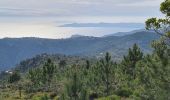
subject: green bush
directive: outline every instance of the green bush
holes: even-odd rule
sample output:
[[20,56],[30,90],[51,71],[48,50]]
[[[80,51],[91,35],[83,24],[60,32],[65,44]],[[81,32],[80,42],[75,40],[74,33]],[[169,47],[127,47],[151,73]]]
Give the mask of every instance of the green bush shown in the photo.
[[121,98],[119,96],[115,95],[111,95],[111,96],[99,98],[95,100],[121,100]]
[[119,90],[115,93],[119,96],[122,97],[130,97],[128,96],[132,95],[133,92],[129,89],[127,88],[123,88]]

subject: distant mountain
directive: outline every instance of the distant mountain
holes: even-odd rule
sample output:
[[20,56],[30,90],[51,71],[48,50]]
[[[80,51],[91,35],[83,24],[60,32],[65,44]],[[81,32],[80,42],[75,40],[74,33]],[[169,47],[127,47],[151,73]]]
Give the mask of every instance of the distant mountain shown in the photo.
[[84,37],[83,35],[75,34],[76,35],[72,35],[71,38],[75,38]]
[[142,23],[73,23],[69,24],[65,24],[60,26],[61,27],[115,27],[128,28],[126,27],[131,28],[140,28],[138,29],[143,28],[144,28],[144,24]]
[[126,54],[127,50],[135,43],[136,43],[140,46],[143,51],[147,53],[151,51],[150,45],[151,41],[160,37],[152,32],[140,31],[142,32],[137,32],[133,34],[123,36],[119,36],[97,37],[92,37],[82,36],[77,38],[59,39],[52,39],[32,38],[8,38],[0,39],[0,59],[1,57],[0,64],[0,70],[5,70],[15,66],[16,64],[25,59],[31,58],[36,55],[39,54],[45,53],[52,54],[58,54],[73,55],[84,56],[88,56],[93,57],[91,56],[100,57],[106,52],[111,52],[113,56],[113,58],[117,60],[121,58],[123,54]]
[[123,36],[133,34],[139,32],[150,32],[152,31],[148,31],[144,29],[137,29],[139,30],[135,30],[127,32],[119,32],[107,35],[103,36],[105,37],[112,36]]

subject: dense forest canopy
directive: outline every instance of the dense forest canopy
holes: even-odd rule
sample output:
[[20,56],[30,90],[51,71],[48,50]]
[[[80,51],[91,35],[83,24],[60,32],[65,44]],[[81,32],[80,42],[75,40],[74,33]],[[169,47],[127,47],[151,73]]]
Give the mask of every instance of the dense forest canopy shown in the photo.
[[[154,30],[157,34],[162,35],[160,39],[152,42],[152,46],[153,50],[152,54],[143,55],[143,53],[137,44],[134,44],[133,47],[129,48],[128,53],[123,58],[120,62],[114,62],[110,54],[111,53],[106,53],[105,57],[97,60],[86,59],[81,63],[78,61],[73,63],[69,63],[64,59],[57,63],[54,63],[53,59],[47,59],[42,62],[41,66],[31,67],[27,70],[21,73],[21,69],[14,70],[5,75],[0,85],[0,99],[5,100],[12,100],[16,99],[29,100],[27,99],[36,100],[98,100],[170,100],[170,0],[166,0],[161,4],[160,11],[165,15],[164,19],[153,18],[146,20],[146,29],[150,30]],[[82,61],[82,59],[79,60]]]

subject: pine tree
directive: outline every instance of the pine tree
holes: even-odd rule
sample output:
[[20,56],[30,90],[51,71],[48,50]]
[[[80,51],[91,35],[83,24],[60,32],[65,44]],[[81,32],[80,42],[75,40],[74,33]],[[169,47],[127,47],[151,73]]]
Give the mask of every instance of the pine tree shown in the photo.
[[48,59],[46,63],[44,64],[43,69],[43,76],[45,77],[45,81],[47,81],[48,85],[49,87],[50,85],[50,83],[54,75],[55,69],[56,68],[54,64],[51,60],[52,59]]
[[69,95],[70,100],[79,100],[81,91],[82,89],[82,82],[81,84],[79,77],[78,79],[79,75],[78,77],[77,72],[74,72],[72,78],[68,84],[66,84],[66,89],[68,97]]
[[169,46],[170,46],[170,8],[169,10],[170,4],[170,0],[165,0],[165,1],[161,3],[160,10],[163,14],[165,14],[166,17],[164,18],[159,19],[157,18],[152,18],[148,19],[145,23],[146,23],[146,29],[149,30],[154,30],[155,32],[156,33],[163,37],[164,38],[164,42]]
[[39,68],[33,68],[35,69],[30,69],[28,72],[27,77],[32,83],[34,86],[38,86],[42,83],[43,83],[44,80],[42,70]]
[[136,63],[141,60],[142,60],[143,56],[143,54],[140,49],[137,45],[138,44],[134,44],[132,50],[130,47],[129,50],[128,55],[124,56],[124,59],[122,61],[123,73],[129,75],[130,79],[135,79],[135,71]]
[[170,0],[164,0],[164,2],[162,2],[160,6],[160,10],[165,16],[165,18],[160,18],[162,19],[156,18],[152,18],[148,19],[145,23],[146,23],[146,29],[151,30],[153,30],[162,37],[161,38],[159,41],[155,41],[152,43],[152,47],[154,48],[153,56],[151,62],[152,60],[152,64],[154,64],[154,66],[150,66],[153,68],[154,74],[151,76],[155,76],[152,78],[155,80],[156,88],[159,88],[158,92],[159,90],[160,92],[158,94],[159,99],[161,97],[162,100],[169,99],[170,85],[169,87],[170,81],[170,73],[169,75],[170,69],[170,35]]
[[111,79],[115,77],[113,75],[112,77],[114,69],[113,62],[112,62],[110,54],[107,52],[105,58],[100,60],[99,65],[100,72],[99,72],[101,75],[101,77],[105,85],[105,90],[107,97],[110,93],[110,91],[112,84],[112,80],[114,79]]

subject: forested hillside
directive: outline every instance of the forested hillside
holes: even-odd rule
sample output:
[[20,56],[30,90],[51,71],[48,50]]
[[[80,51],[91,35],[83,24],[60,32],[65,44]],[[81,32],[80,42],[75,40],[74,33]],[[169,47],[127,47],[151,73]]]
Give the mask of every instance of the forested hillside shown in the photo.
[[[166,0],[161,4],[160,11],[167,16],[163,19],[153,18],[146,20],[146,30],[154,30],[156,34],[162,36],[156,40],[151,42],[152,52],[147,54],[145,54],[137,43],[136,43],[127,50],[127,55],[126,53],[118,63],[113,57],[111,54],[115,51],[110,50],[109,52],[104,53],[103,57],[97,59],[87,58],[83,58],[76,56],[52,55],[48,55],[44,54],[37,56],[32,59],[25,60],[17,67],[12,70],[3,73],[3,77],[0,81],[0,100],[170,100],[170,27],[170,0]],[[126,40],[131,41],[138,37],[147,36],[140,33],[143,35],[135,34]],[[125,42],[124,48],[129,44]],[[107,36],[107,41],[109,40]],[[109,42],[105,42],[106,44]],[[112,37],[109,38],[112,39]],[[92,47],[95,48],[95,46]]]
[[22,73],[24,73],[28,71],[28,70],[33,68],[42,67],[44,63],[45,62],[49,59],[51,59],[54,64],[61,67],[69,67],[67,66],[72,65],[76,63],[77,63],[81,65],[86,64],[86,60],[90,60],[90,61],[94,62],[97,60],[94,58],[83,57],[75,56],[69,56],[58,54],[50,54],[52,55],[46,54],[40,54],[42,55],[38,55],[30,59],[25,59],[27,60],[22,61],[18,64],[17,64],[15,68],[12,69],[14,70],[18,70]]
[[151,50],[150,44],[153,40],[158,39],[159,36],[151,32],[143,31],[141,31],[130,35],[120,36],[111,36],[98,38],[96,37],[88,37],[84,36],[71,38],[65,39],[51,39],[31,38],[10,38],[0,39],[0,58],[4,58],[0,60],[0,70],[5,70],[9,69],[19,63],[19,62],[28,58],[31,58],[42,53],[55,54],[75,55],[80,56],[87,56],[94,57],[92,56],[99,57],[103,56],[105,55],[100,55],[110,51],[114,59],[120,60],[123,56],[123,55],[127,53],[128,48],[132,46],[136,42],[141,48],[144,53],[148,53],[152,51]]

